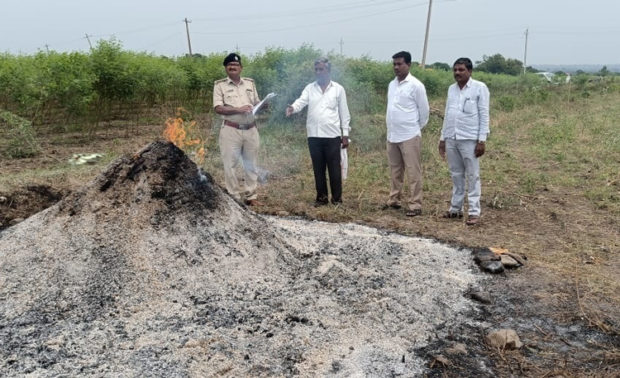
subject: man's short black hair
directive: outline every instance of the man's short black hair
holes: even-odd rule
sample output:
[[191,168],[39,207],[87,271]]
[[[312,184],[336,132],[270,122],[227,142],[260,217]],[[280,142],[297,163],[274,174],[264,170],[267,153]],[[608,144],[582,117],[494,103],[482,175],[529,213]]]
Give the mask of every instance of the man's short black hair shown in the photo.
[[459,58],[454,62],[453,67],[457,65],[458,65],[464,64],[468,71],[472,71],[473,69],[473,65],[472,61],[468,58],[464,57],[460,57],[462,58]]
[[400,51],[392,56],[392,59],[403,58],[404,58],[404,62],[409,65],[410,63],[411,65],[411,54],[407,51]]

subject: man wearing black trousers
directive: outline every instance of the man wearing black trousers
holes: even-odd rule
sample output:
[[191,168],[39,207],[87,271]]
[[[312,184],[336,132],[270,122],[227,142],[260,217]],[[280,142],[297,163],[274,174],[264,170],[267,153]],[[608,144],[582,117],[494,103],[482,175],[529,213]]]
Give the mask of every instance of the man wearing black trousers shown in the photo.
[[320,206],[328,204],[328,192],[325,171],[328,170],[332,198],[331,203],[336,204],[342,203],[341,150],[348,147],[349,142],[348,138],[350,127],[350,117],[344,87],[330,79],[331,66],[327,58],[319,58],[314,63],[316,81],[307,85],[302,92],[301,96],[291,105],[287,107],[286,112],[287,117],[302,110],[306,106],[308,106],[307,122],[306,123],[309,149],[312,161],[317,195],[316,194],[315,206]]

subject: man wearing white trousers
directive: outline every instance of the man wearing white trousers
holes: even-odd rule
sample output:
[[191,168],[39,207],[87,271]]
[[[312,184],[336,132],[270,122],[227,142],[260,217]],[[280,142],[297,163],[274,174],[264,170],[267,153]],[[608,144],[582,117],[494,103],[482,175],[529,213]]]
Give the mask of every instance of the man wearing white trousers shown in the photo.
[[444,215],[445,218],[462,218],[465,196],[467,192],[468,206],[468,212],[467,225],[475,225],[479,223],[481,212],[480,200],[481,192],[479,158],[485,153],[485,144],[489,131],[489,90],[484,83],[471,78],[473,64],[469,58],[458,58],[453,65],[453,74],[456,82],[449,87],[448,92],[444,120],[439,145],[439,152],[442,158],[447,157],[453,183],[453,189],[450,208]]

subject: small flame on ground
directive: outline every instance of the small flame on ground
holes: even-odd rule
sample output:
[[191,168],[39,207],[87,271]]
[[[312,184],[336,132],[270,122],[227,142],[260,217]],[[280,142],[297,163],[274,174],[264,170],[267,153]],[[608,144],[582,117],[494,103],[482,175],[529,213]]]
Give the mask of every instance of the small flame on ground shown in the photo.
[[193,155],[198,164],[203,164],[205,159],[205,141],[200,137],[198,128],[196,126],[196,121],[186,121],[181,117],[185,109],[179,108],[177,110],[175,118],[169,118],[166,122],[166,127],[163,134],[165,138],[187,153]]

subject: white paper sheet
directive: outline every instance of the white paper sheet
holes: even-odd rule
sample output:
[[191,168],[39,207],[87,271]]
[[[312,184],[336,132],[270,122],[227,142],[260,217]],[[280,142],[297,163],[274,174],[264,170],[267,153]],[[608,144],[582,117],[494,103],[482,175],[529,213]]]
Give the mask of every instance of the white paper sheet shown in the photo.
[[341,148],[341,176],[343,181],[347,179],[348,171],[348,155],[347,148]]
[[253,107],[252,114],[255,115],[256,115],[258,111],[262,108],[264,104],[277,95],[276,93],[271,92],[262,100],[257,104]]

